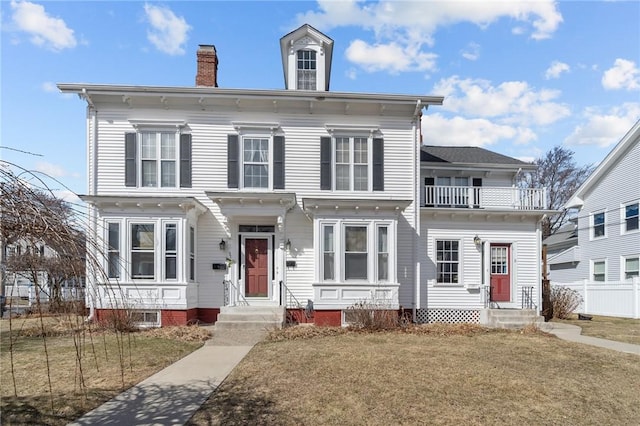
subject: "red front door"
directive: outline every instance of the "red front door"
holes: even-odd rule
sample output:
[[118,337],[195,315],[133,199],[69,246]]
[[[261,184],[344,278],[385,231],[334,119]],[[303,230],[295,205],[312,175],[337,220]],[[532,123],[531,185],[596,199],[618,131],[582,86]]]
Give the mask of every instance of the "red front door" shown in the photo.
[[491,301],[502,302],[507,302],[511,300],[511,279],[510,244],[490,244],[490,250],[491,272],[490,278],[491,294]]
[[268,283],[269,279],[268,254],[268,240],[264,238],[247,238],[245,241],[245,297],[268,297]]

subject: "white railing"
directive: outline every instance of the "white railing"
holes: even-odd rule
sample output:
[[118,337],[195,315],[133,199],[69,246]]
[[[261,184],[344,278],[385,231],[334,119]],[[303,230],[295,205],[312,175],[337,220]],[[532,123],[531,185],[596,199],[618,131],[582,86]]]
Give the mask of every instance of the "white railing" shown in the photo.
[[555,287],[561,286],[569,288],[578,292],[581,296],[583,300],[582,304],[576,309],[576,312],[587,314],[640,319],[640,280],[637,276],[632,281],[596,282],[586,280],[569,283],[552,282],[550,286]]
[[426,207],[481,208],[487,209],[496,208],[506,208],[518,210],[538,210],[547,208],[546,188],[489,187],[449,186],[424,186],[421,195],[421,206]]

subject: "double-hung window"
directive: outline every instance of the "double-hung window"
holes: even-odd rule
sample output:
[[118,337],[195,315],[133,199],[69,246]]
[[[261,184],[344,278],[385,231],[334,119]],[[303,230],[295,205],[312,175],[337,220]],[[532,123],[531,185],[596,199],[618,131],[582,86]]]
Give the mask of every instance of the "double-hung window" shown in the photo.
[[190,227],[189,230],[189,280],[195,280],[195,231],[194,227]]
[[392,240],[392,230],[391,223],[374,221],[353,222],[346,220],[336,220],[320,224],[321,240],[320,254],[322,265],[320,269],[320,280],[324,282],[363,282],[372,283],[390,282],[393,278],[393,265],[391,260]]
[[437,284],[457,284],[460,282],[459,277],[459,261],[460,257],[458,240],[436,240],[436,266]]
[[120,258],[120,224],[116,222],[108,223],[108,278],[112,278],[115,279],[120,278],[120,269],[121,265]]
[[177,279],[177,223],[165,223],[165,230],[164,258],[164,269],[165,279]]
[[243,137],[243,174],[244,178],[243,187],[248,188],[254,188],[269,189],[269,138],[265,138]]
[[367,137],[337,137],[335,140],[335,175],[336,177],[335,188],[337,190],[369,191],[369,162],[369,142]]
[[178,131],[165,128],[165,130],[141,130],[137,133],[125,133],[125,187],[162,188],[191,187],[191,134],[180,134],[178,139]]
[[177,153],[176,134],[167,132],[140,132],[141,142],[141,187],[176,187]]
[[634,203],[625,205],[623,209],[624,215],[624,232],[634,231],[639,229],[639,203],[638,202]]
[[624,279],[629,280],[640,276],[640,257],[636,256],[634,257],[628,257],[624,258]]
[[600,282],[604,282],[606,279],[606,261],[602,260],[600,261],[593,261],[592,264],[592,277],[593,281]]
[[595,238],[605,237],[605,212],[599,212],[593,214],[592,219],[593,232],[592,237]]
[[154,224],[131,224],[131,276],[135,279],[155,279],[155,247]]
[[316,82],[317,78],[316,69],[317,68],[316,51],[312,50],[297,50],[297,90],[316,90]]

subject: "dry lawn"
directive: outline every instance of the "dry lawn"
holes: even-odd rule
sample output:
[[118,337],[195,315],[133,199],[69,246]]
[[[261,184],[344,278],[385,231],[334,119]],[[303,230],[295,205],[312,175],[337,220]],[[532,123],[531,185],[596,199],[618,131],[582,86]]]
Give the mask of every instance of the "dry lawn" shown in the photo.
[[376,333],[352,333],[341,331],[323,331],[307,338],[309,331],[294,331],[295,338],[263,342],[256,346],[190,421],[189,425],[275,424],[279,425],[422,424],[445,424],[488,425],[492,424],[577,425],[616,425],[639,424],[640,360],[637,356],[566,342],[540,332],[519,332],[491,331],[472,326],[459,329],[436,326],[433,331],[414,334],[396,332]]
[[582,334],[585,335],[640,345],[640,319],[632,319],[601,316],[593,316],[592,320],[578,320],[575,314],[568,320],[560,320],[554,319],[554,321],[568,323],[582,327]]
[[[88,329],[74,334],[68,331],[82,324],[76,317],[44,317],[49,363],[48,373],[43,341],[38,318],[14,319],[12,323],[13,335],[13,351],[11,347],[8,319],[0,321],[0,336],[1,398],[2,424],[42,424],[63,425],[79,417],[122,391],[188,354],[201,345],[201,339],[209,334],[204,329],[180,327],[118,335],[114,333],[95,329],[90,333]],[[52,411],[47,376],[50,375],[54,398]],[[82,376],[87,395],[81,391],[80,382]],[[76,363],[78,349],[83,362]],[[11,370],[11,352],[13,352],[13,376]]]

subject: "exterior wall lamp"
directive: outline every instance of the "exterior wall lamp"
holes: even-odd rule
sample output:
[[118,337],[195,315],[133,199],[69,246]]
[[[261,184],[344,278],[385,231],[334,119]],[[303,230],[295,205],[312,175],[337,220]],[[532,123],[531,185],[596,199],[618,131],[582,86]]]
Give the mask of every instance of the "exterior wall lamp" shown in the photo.
[[482,242],[481,238],[477,235],[476,235],[473,240],[474,244],[478,247],[480,247],[482,243]]
[[290,239],[287,239],[285,243],[284,244],[284,248],[287,252],[288,251],[291,249],[291,244],[292,246]]
[[219,247],[221,251],[225,251],[227,246],[227,244],[225,240],[223,239],[222,238],[219,244]]

